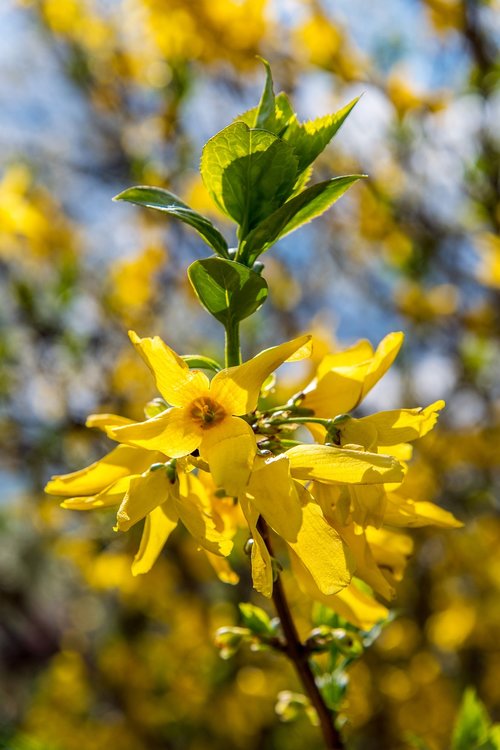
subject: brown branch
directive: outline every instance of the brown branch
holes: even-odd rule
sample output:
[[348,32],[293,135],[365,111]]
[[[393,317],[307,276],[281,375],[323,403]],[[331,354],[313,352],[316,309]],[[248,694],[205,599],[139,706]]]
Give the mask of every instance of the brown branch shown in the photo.
[[[301,681],[306,693],[317,713],[323,735],[326,750],[343,750],[344,746],[341,737],[334,724],[334,716],[325,703],[317,685],[308,660],[308,648],[301,642],[293,620],[280,576],[278,575],[273,587],[273,601],[280,620],[285,640],[285,647],[284,652],[292,662]],[[264,519],[260,516],[257,527],[272,558],[274,556],[267,525]]]

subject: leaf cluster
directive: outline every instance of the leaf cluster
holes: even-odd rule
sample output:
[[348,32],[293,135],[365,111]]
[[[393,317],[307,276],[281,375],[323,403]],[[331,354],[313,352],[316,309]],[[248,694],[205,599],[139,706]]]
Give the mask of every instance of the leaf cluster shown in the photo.
[[173,193],[158,187],[138,186],[130,188],[116,196],[116,200],[125,201],[164,212],[192,227],[212,249],[216,257],[195,261],[188,270],[189,279],[202,306],[228,329],[258,310],[268,296],[267,284],[261,275],[262,267],[257,258],[279,240],[320,215],[336,202],[361,175],[349,175],[336,177],[308,186],[314,162],[335,135],[358,101],[354,99],[338,112],[311,121],[300,123],[285,92],[274,95],[273,80],[269,64],[265,60],[266,80],[259,104],[242,115],[208,141],[203,149],[201,161],[201,176],[208,192],[219,209],[237,225],[238,248],[232,250],[220,230],[207,218],[191,208]]

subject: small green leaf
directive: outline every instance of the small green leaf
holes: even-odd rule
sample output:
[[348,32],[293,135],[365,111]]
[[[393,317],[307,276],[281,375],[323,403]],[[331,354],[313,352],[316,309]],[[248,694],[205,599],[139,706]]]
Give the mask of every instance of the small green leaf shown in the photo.
[[217,373],[222,369],[220,364],[215,360],[205,356],[201,355],[183,355],[182,358],[188,365],[190,369],[204,369],[213,371]]
[[313,163],[326,146],[333,138],[360,98],[359,96],[337,112],[302,124],[295,118],[291,121],[283,135],[284,139],[292,145],[298,158],[300,173]]
[[487,712],[484,706],[477,696],[474,689],[469,688],[465,691],[452,737],[452,750],[494,750],[498,745],[498,727],[492,725]]
[[273,87],[273,82],[271,70],[269,63],[264,58],[259,58],[264,65],[266,70],[266,80],[265,85],[257,110],[255,120],[253,127],[257,128],[261,128],[269,131],[275,133],[276,122],[275,111],[275,97]]
[[203,149],[201,164],[201,172],[204,183],[215,202],[223,211],[240,225],[239,236],[241,240],[256,225],[285,202],[292,192],[297,176],[297,161],[291,146],[268,131],[249,128],[244,122],[235,122],[210,139]]
[[347,175],[320,182],[308,188],[298,195],[291,199],[264,220],[247,235],[244,245],[243,255],[250,263],[279,239],[320,215],[335,203],[348,189],[355,182],[364,175]]
[[137,186],[128,189],[119,194],[113,200],[124,201],[165,212],[175,217],[194,228],[213,249],[219,256],[228,257],[228,245],[223,236],[210,220],[199,214],[184,203],[174,194],[162,188],[145,186]]
[[240,603],[239,607],[244,626],[257,635],[274,635],[274,631],[271,620],[267,613],[262,609],[249,603]]
[[232,627],[222,627],[217,630],[215,636],[215,645],[220,651],[220,655],[222,659],[226,660],[232,657],[237,652],[241,645],[251,637],[251,633],[248,628]]
[[213,316],[227,327],[249,316],[261,307],[267,297],[268,289],[266,281],[260,276],[242,264],[233,261],[216,258],[209,258],[193,262],[188,269],[188,275],[191,283],[201,303]]

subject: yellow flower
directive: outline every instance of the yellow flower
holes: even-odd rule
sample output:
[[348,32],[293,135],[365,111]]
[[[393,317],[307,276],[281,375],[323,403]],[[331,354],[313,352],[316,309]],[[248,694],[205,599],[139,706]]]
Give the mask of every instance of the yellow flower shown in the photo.
[[356,564],[349,542],[325,516],[316,500],[302,484],[300,480],[320,479],[327,483],[349,484],[395,482],[403,478],[403,468],[393,457],[326,446],[302,445],[297,446],[278,456],[267,459],[257,457],[246,491],[239,499],[254,541],[251,557],[254,587],[266,596],[271,596],[273,580],[272,560],[258,527],[258,519],[261,514],[272,530],[285,541],[290,555],[297,557],[321,595],[329,596],[348,586]]
[[169,536],[180,520],[199,544],[210,555],[227,556],[231,552],[233,531],[225,528],[220,516],[214,512],[208,492],[199,479],[188,471],[192,468],[186,460],[178,462],[174,470],[165,463],[166,457],[160,453],[121,444],[100,460],[79,471],[53,477],[46,487],[48,493],[65,497],[61,507],[77,510],[88,510],[119,505],[117,516],[117,530],[125,531],[145,517],[145,522],[140,546],[132,566],[133,575],[148,572],[156,560]]
[[329,445],[303,444],[289,449],[285,454],[290,462],[292,476],[301,480],[316,480],[327,484],[342,485],[366,485],[390,483],[400,483],[404,477],[404,467],[397,459],[390,455],[384,455],[361,450],[347,449]]
[[440,411],[444,408],[445,404],[442,400],[423,408],[393,410],[381,412],[358,419],[349,416],[338,424],[339,441],[342,446],[352,444],[361,446],[368,451],[393,454],[396,449],[398,457],[411,457],[411,449],[405,444],[426,435],[435,425]]
[[297,555],[291,554],[291,568],[300,589],[313,600],[321,602],[358,627],[364,630],[368,630],[378,622],[386,618],[389,613],[387,608],[359,587],[359,579],[354,578],[348,586],[335,594],[326,595],[318,588],[309,572],[301,562]]
[[215,375],[211,382],[203,372],[189,369],[187,364],[158,337],[141,339],[133,332],[129,333],[131,340],[153,373],[159,391],[171,407],[159,415],[145,421],[119,426],[115,424],[101,425],[108,435],[119,442],[149,450],[155,450],[176,459],[185,456],[198,449],[202,458],[208,462],[216,486],[223,487],[228,495],[237,496],[244,488],[249,478],[256,451],[256,439],[250,425],[241,418],[256,408],[261,387],[271,372],[301,349],[309,340],[310,336],[303,336],[262,352],[252,359],[240,365],[223,370]]
[[319,365],[314,380],[305,388],[301,406],[312,409],[317,417],[331,418],[339,414],[348,412],[355,408],[391,366],[398,353],[403,341],[403,333],[388,334],[381,342],[375,352],[369,341],[363,340],[346,350],[326,356]]

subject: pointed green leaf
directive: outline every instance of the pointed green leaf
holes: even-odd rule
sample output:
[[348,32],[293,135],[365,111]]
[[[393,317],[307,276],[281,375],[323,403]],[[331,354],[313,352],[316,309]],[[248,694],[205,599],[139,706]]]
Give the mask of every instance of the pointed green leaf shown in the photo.
[[213,249],[218,254],[224,257],[228,257],[228,245],[223,236],[210,220],[199,214],[184,203],[176,195],[162,188],[145,186],[138,186],[127,189],[112,199],[118,201],[124,201],[165,212],[179,219],[194,228]]
[[188,275],[191,283],[201,303],[213,316],[227,327],[249,316],[259,309],[267,297],[268,289],[266,281],[260,276],[245,266],[234,261],[216,258],[209,258],[193,262],[188,269]]
[[250,128],[242,122],[235,122],[210,139],[204,148],[201,163],[202,178],[210,194],[219,207],[240,225],[239,235],[241,239],[256,225],[285,202],[292,192],[297,176],[297,160],[290,145],[268,131]]
[[311,165],[305,169],[299,176],[293,190],[292,197],[294,197],[302,192],[307,186],[311,178],[313,171],[313,166]]
[[292,145],[299,160],[299,174],[311,164],[312,164],[337,132],[360,98],[357,97],[336,113],[300,124],[296,117],[291,121],[283,135],[284,139]]
[[287,202],[264,220],[248,234],[244,246],[243,255],[250,263],[280,238],[320,215],[338,200],[354,182],[363,177],[363,175],[346,175],[315,184]]
[[452,740],[452,750],[495,750],[496,733],[490,719],[484,706],[475,693],[474,689],[468,688],[465,692],[460,709],[454,730]]
[[[268,130],[281,138],[288,125],[295,116],[292,106],[287,96],[284,92],[280,92],[275,98],[274,123],[268,122],[264,129]],[[256,120],[259,107],[254,107],[249,110],[239,115],[235,118],[234,122],[242,122],[251,128],[255,127]]]
[[269,63],[265,59],[260,58],[266,69],[266,80],[264,88],[257,110],[255,120],[253,127],[268,130],[273,133],[275,133],[276,120],[275,115],[275,97],[273,87],[273,82],[271,70]]

